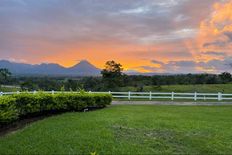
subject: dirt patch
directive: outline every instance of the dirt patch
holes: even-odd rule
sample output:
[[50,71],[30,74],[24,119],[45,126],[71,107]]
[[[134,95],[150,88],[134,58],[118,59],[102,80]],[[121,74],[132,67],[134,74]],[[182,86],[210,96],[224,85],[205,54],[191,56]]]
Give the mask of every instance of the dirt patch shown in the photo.
[[140,140],[145,138],[152,139],[160,139],[167,140],[173,139],[181,133],[171,130],[165,129],[155,129],[153,130],[145,129],[131,128],[123,126],[113,126],[113,128],[116,134],[116,137],[125,138],[133,138],[131,139],[138,138],[138,136]]
[[[208,133],[201,132],[197,131],[178,131],[170,129],[144,129],[134,128],[123,126],[112,126],[113,129],[116,141],[122,142],[121,141],[129,142],[134,145],[136,145],[139,147],[144,147],[149,146],[150,149],[155,151],[160,150],[168,150],[166,153],[172,152],[181,153],[182,151],[187,152],[187,148],[191,148],[198,147],[193,144],[190,146],[186,146],[190,144],[185,143],[184,144],[185,140],[195,141],[194,139],[198,137],[205,138],[203,139],[208,139],[211,135]],[[159,153],[163,153],[165,152],[161,152]]]

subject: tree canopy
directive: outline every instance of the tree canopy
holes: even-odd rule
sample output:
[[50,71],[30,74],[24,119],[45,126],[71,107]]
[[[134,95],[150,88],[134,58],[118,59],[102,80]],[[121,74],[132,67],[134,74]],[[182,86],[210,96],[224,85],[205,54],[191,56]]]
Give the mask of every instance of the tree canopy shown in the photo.
[[0,84],[3,84],[7,82],[11,76],[11,73],[8,69],[4,68],[0,68]]
[[105,65],[105,68],[101,71],[103,83],[104,83],[104,87],[109,89],[110,87],[112,91],[113,90],[122,85],[122,82],[123,78],[122,80],[123,72],[122,74],[123,69],[121,64],[116,62],[112,60],[113,61],[107,61]]

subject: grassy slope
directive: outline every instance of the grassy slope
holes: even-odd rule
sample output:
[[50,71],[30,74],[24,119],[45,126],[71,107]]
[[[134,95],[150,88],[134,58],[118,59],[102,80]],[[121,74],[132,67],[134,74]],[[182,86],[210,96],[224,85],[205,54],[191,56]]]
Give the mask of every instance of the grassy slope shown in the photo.
[[225,153],[230,154],[232,151],[232,107],[228,106],[213,106],[209,107],[197,106],[153,106],[149,105],[137,106],[114,106],[98,111],[86,113],[69,113],[54,117],[49,118],[32,124],[22,130],[18,131],[0,139],[0,154],[51,154],[72,154],[76,153],[81,154],[89,154],[96,151],[99,154],[138,154],[171,153],[212,154]]
[[[205,85],[174,85],[166,86],[168,85],[162,86],[161,85],[161,89],[160,89],[155,86],[146,86],[144,87],[144,91],[168,92],[201,92],[218,93],[216,92],[232,93],[232,84],[209,84]],[[120,89],[123,91],[136,91],[136,88],[134,87],[125,87]]]

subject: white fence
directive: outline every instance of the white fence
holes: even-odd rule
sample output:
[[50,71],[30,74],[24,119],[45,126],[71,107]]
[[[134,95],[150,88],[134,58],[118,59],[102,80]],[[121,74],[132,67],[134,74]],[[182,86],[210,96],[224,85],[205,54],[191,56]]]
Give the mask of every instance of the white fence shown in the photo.
[[[173,100],[177,99],[182,100],[195,100],[193,101],[202,100],[210,100],[227,101],[231,100],[232,102],[232,94],[216,93],[196,93],[198,92],[192,93],[185,93],[165,92],[109,92],[92,92],[90,91],[86,93],[100,94],[107,93],[112,94],[113,98],[124,99],[132,100],[133,99],[141,99],[154,100],[156,99]],[[23,93],[27,93],[36,94],[37,92],[38,91],[26,92],[21,92],[17,91],[19,92],[0,92],[0,96],[6,95],[10,95]],[[78,92],[70,92],[52,91],[46,91],[43,93],[48,93],[52,94],[59,93],[80,93]]]

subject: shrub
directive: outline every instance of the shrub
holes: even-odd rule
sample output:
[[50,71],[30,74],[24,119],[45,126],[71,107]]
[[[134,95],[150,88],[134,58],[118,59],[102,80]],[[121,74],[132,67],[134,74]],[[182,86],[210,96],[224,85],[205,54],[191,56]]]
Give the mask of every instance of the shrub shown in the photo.
[[40,106],[40,112],[47,111],[51,111],[57,109],[54,104],[54,100],[52,95],[50,94],[38,93],[40,94],[36,94],[35,96],[35,100],[37,100],[37,104],[41,105]]
[[54,94],[54,95],[41,92],[40,93],[32,94],[27,93],[14,95],[12,96],[8,96],[0,97],[1,112],[0,115],[1,122],[11,122],[17,119],[18,117],[23,116],[29,116],[33,114],[48,112],[61,111],[80,111],[88,107],[97,107],[102,108],[110,104],[112,100],[112,96],[108,94],[103,94],[73,93],[68,93]]
[[109,106],[112,101],[112,96],[107,94],[93,94],[95,102],[96,103],[92,106],[105,107],[106,107],[108,104]]
[[40,103],[37,102],[37,95],[29,94],[22,94],[18,95],[14,95],[15,100],[16,102],[16,106],[18,110],[20,115],[26,115],[38,112],[40,111]]
[[13,121],[17,119],[19,114],[17,109],[16,106],[15,102],[15,98],[4,96],[5,97],[0,97],[0,123],[3,124]]

